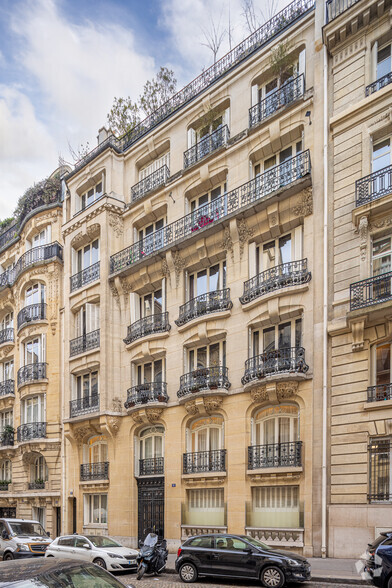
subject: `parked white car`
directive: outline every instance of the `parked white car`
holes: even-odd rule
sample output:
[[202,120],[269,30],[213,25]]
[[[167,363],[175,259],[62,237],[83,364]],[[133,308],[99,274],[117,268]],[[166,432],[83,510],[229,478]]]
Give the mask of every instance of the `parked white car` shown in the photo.
[[55,539],[46,550],[45,557],[54,557],[64,559],[80,560],[86,562],[91,562],[103,568],[111,571],[130,570],[136,570],[137,566],[136,561],[138,551],[123,546],[111,538],[106,536],[88,535],[83,536],[74,534],[76,535],[62,536]]

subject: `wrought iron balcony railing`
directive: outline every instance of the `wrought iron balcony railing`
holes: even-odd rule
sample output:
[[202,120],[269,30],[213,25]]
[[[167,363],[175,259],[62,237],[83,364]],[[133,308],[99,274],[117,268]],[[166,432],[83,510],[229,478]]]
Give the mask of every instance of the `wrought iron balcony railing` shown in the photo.
[[109,480],[109,462],[98,462],[94,463],[80,464],[80,481],[100,480],[99,479],[105,480]]
[[233,304],[230,298],[230,288],[225,289],[208,292],[192,299],[180,307],[179,312],[179,318],[175,322],[178,327],[190,321],[195,318],[208,314],[232,309]]
[[226,472],[226,449],[218,449],[220,450],[203,451],[183,454],[183,474],[189,474],[211,472]]
[[298,373],[305,374],[309,368],[305,361],[305,351],[303,347],[296,347],[290,348],[289,347],[269,351],[253,357],[249,359],[245,362],[245,373],[241,380],[244,385],[254,380],[258,380],[267,377],[286,373],[291,374]]
[[127,332],[127,336],[124,340],[124,344],[129,344],[138,339],[155,333],[160,333],[168,331],[172,328],[169,323],[168,311],[163,313],[151,315],[143,318],[128,326]]
[[302,466],[302,441],[296,441],[294,442],[284,442],[273,444],[269,444],[253,446],[248,446],[248,469],[251,470],[262,468],[291,467],[298,467]]
[[12,328],[7,328],[0,331],[0,344],[2,344],[8,342],[14,342],[14,329]]
[[20,275],[27,269],[36,265],[40,265],[48,262],[56,258],[62,261],[62,256],[63,250],[59,243],[53,241],[53,243],[32,248],[21,256],[13,267],[8,269],[0,275],[0,288],[12,286]]
[[9,487],[9,486],[11,483],[11,481],[0,481],[0,492],[4,491],[8,491]]
[[180,388],[177,394],[178,398],[181,398],[190,394],[203,390],[224,389],[228,389],[231,385],[228,379],[228,368],[223,366],[212,366],[214,367],[203,368],[199,368],[189,373],[185,374],[180,377]]
[[46,371],[47,363],[43,362],[35,362],[37,363],[28,364],[19,368],[17,375],[17,379],[18,387],[30,382],[33,382],[39,380],[46,379],[47,375]]
[[9,379],[2,382],[0,382],[0,396],[13,395],[15,394],[14,387],[15,383],[13,379]]
[[230,137],[230,133],[227,125],[223,125],[210,134],[206,135],[197,143],[184,152],[184,170],[225,145]]
[[360,206],[367,203],[378,199],[388,194],[392,194],[392,165],[391,165],[366,176],[356,181],[355,189],[356,193],[356,206]]
[[309,149],[296,155],[283,163],[268,170],[250,181],[207,204],[200,207],[195,211],[169,224],[141,240],[111,256],[110,261],[110,274],[115,274],[125,270],[141,260],[181,241],[225,219],[230,215],[245,208],[254,203],[261,202],[268,199],[272,193],[287,186],[309,174],[311,170]]
[[70,341],[70,355],[71,357],[91,350],[100,347],[100,329],[87,333]]
[[163,165],[163,166],[159,168],[133,186],[131,188],[131,198],[132,202],[136,202],[148,193],[164,185],[169,177],[170,173],[167,165]]
[[8,428],[10,429],[0,432],[0,446],[2,447],[9,446],[13,446],[14,444],[14,429],[12,428]]
[[34,422],[32,423],[27,423],[20,425],[17,429],[17,441],[20,442],[27,441],[38,438],[46,438],[46,430],[47,422]]
[[99,394],[93,391],[92,395],[83,397],[70,401],[70,418],[84,415],[90,413],[95,412],[99,410]]
[[94,281],[99,280],[100,276],[100,262],[98,261],[81,271],[74,275],[70,277],[70,291],[72,292]]
[[125,408],[142,405],[154,402],[158,402],[167,403],[168,399],[166,382],[151,382],[137,385],[127,390],[127,399],[125,403]]
[[284,107],[294,102],[303,96],[304,92],[304,75],[302,74],[288,81],[278,89],[270,94],[261,101],[249,109],[249,127],[251,128],[268,118]]
[[392,272],[387,273],[376,276],[354,283],[350,285],[350,309],[351,311],[385,302],[392,299]]
[[307,268],[307,259],[294,261],[279,265],[264,271],[244,283],[244,292],[240,299],[241,304],[245,304],[255,299],[268,293],[285,287],[303,284],[309,282],[311,278],[311,273]]
[[392,72],[389,72],[389,73],[380,78],[366,87],[365,92],[366,97],[380,90],[388,85],[392,83]]
[[359,1],[360,0],[326,0],[326,22],[328,23],[337,17]]
[[34,482],[30,482],[28,485],[29,490],[34,490],[45,489],[45,481],[36,481]]
[[371,386],[367,388],[367,402],[375,402],[387,400],[392,400],[392,383],[388,383],[390,384],[385,384],[381,385]]
[[36,304],[29,305],[25,307],[20,310],[17,316],[17,328],[20,329],[24,325],[34,321],[46,320],[46,310],[47,306],[46,303],[34,303]]
[[156,457],[152,458],[139,459],[139,476],[143,476],[162,475],[164,474],[164,457]]
[[19,225],[18,223],[14,223],[14,224],[0,234],[0,251],[9,243],[15,239],[17,236],[18,238]]

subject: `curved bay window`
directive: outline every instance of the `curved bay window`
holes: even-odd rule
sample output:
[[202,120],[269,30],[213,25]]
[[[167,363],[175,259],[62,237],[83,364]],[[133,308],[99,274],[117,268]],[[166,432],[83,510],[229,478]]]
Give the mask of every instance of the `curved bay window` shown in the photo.
[[211,471],[226,471],[226,450],[223,449],[224,443],[224,422],[222,416],[217,415],[196,420],[190,426],[187,432],[187,448],[188,452],[183,455],[183,474],[208,472]]
[[108,447],[106,438],[102,435],[97,435],[90,438],[87,443],[83,447],[83,463],[81,467],[81,480],[108,479],[108,469],[109,465],[108,456]]
[[302,465],[301,460],[301,443],[299,440],[299,412],[297,406],[287,405],[286,406],[270,407],[260,410],[256,415],[252,425],[252,444],[248,449],[248,469],[253,469],[273,467],[297,467]]
[[45,488],[45,483],[48,479],[48,469],[46,461],[43,456],[38,456],[34,462],[31,466],[30,477],[31,481],[29,485],[29,489],[41,489]]
[[139,476],[156,475],[163,475],[164,471],[164,426],[156,426],[145,429],[139,433],[139,468],[138,466]]

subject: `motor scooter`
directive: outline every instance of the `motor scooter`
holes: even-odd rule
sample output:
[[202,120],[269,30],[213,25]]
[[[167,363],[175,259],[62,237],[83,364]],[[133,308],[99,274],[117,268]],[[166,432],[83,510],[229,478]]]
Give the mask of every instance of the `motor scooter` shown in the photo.
[[158,535],[154,533],[149,533],[146,537],[138,555],[136,561],[138,565],[137,572],[137,580],[140,580],[146,572],[152,574],[159,574],[165,570],[168,555],[167,544],[165,538],[158,546]]

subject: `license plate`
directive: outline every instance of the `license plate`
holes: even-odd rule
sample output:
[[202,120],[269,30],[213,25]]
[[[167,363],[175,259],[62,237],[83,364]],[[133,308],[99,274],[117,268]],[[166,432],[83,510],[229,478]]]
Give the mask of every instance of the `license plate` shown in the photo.
[[136,564],[136,560],[130,560],[128,561],[129,565],[133,565]]

